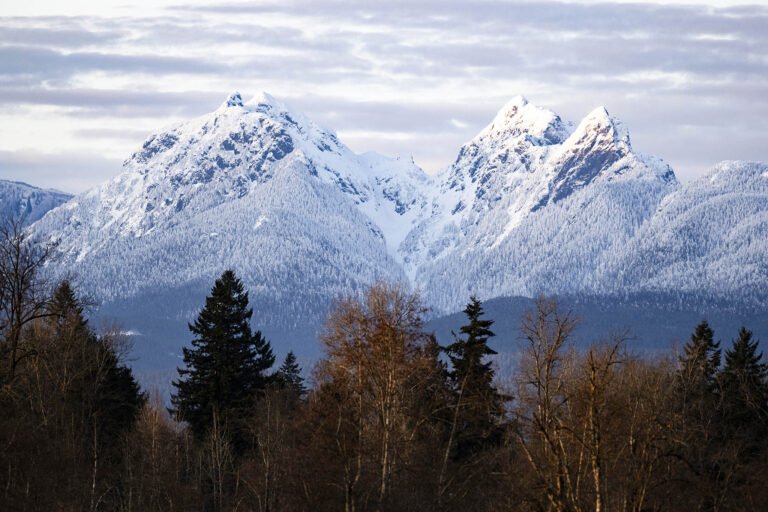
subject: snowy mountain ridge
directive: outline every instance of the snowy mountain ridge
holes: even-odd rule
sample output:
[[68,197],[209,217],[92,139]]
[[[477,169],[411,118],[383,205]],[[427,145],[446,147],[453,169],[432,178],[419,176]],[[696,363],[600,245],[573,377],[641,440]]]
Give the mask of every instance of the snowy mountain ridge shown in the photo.
[[[116,237],[139,237],[152,231],[187,221],[189,217],[214,208],[228,201],[245,197],[269,180],[288,162],[295,161],[326,183],[334,184],[372,219],[371,230],[394,229],[380,235],[391,241],[403,236],[401,227],[390,221],[394,212],[401,218],[412,218],[420,206],[421,187],[428,186],[430,180],[413,163],[388,159],[375,155],[356,155],[340,142],[334,133],[319,127],[300,113],[293,112],[268,94],[261,94],[245,104],[239,93],[234,93],[213,113],[169,128],[148,138],[140,149],[124,162],[124,172],[105,185],[84,194],[67,207],[71,212],[79,207],[94,214],[90,222],[83,224],[74,213],[72,226],[83,227],[105,243]],[[82,253],[82,249],[73,245],[71,250]]]
[[38,188],[22,182],[4,180],[0,180],[0,218],[19,218],[26,224],[30,224],[41,218],[47,212],[71,199],[72,195],[55,190]]
[[[767,231],[766,164],[725,163],[704,180],[682,187],[664,161],[634,151],[627,128],[600,106],[575,125],[519,96],[510,100],[478,135],[461,147],[455,162],[437,176],[430,177],[409,159],[389,158],[375,153],[355,154],[335,134],[266,93],[246,102],[235,92],[211,113],[155,133],[125,161],[121,175],[51,211],[32,227],[39,236],[59,242],[61,266],[81,277],[84,290],[104,303],[104,311],[134,311],[140,323],[151,317],[170,323],[189,318],[223,269],[232,268],[242,275],[261,322],[290,337],[318,327],[331,301],[340,295],[362,289],[376,279],[398,280],[419,289],[434,313],[457,311],[473,292],[485,299],[503,296],[534,296],[539,293],[606,295],[684,291],[702,297],[726,296],[762,306],[768,302],[763,290],[768,282],[764,243]],[[748,233],[750,244],[738,244],[738,255],[726,255],[736,233]],[[697,203],[727,207],[722,216],[697,211]],[[749,208],[740,211],[739,200],[746,198]],[[706,240],[693,252],[689,243]]]
[[[508,103],[488,126],[460,149],[457,159],[440,177],[440,191],[433,199],[432,215],[424,219],[412,232],[402,248],[408,274],[441,310],[449,311],[474,288],[487,296],[535,294],[542,291],[584,291],[584,278],[598,270],[586,268],[576,274],[555,279],[545,268],[533,280],[521,274],[512,279],[518,270],[506,271],[504,276],[495,276],[506,260],[527,269],[567,265],[565,257],[582,266],[599,257],[613,245],[617,250],[652,213],[661,198],[679,186],[671,169],[661,161],[635,152],[631,145],[628,130],[602,107],[592,111],[575,127],[550,111],[530,104],[521,96]],[[630,219],[606,211],[607,224],[595,224],[593,219],[583,218],[585,213],[598,211],[596,206],[585,209],[585,205],[611,201],[602,208],[624,210]],[[561,233],[556,215],[570,218],[570,224],[583,217],[579,227],[585,231],[573,240],[567,238],[577,230]],[[484,271],[479,265],[463,283],[446,276],[454,276],[481,261],[492,268]],[[542,236],[547,241],[525,258],[519,250]],[[598,254],[585,244],[588,240],[608,236]],[[574,244],[572,253],[557,256],[555,245]]]
[[720,163],[706,175],[665,197],[655,215],[642,227],[626,249],[622,259],[615,261],[614,272],[619,286],[634,292],[658,292],[668,290],[671,282],[679,293],[695,294],[704,291],[722,301],[732,301],[735,296],[754,304],[766,305],[766,285],[768,278],[768,163],[730,161]]

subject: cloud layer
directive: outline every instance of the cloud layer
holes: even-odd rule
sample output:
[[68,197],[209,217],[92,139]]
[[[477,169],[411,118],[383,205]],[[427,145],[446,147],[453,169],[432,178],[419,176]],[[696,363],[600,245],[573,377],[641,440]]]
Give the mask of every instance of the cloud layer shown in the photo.
[[412,156],[431,172],[451,163],[460,144],[472,137],[512,95],[521,94],[575,122],[597,105],[604,105],[630,127],[636,149],[665,158],[684,180],[699,175],[722,159],[768,159],[768,50],[768,6],[720,8],[700,5],[494,1],[456,2],[417,0],[370,3],[335,0],[321,2],[295,1],[204,4],[168,7],[151,15],[135,7],[128,15],[0,17],[0,176],[77,192],[107,179],[147,134],[165,125],[213,110],[234,89],[250,94],[266,90],[335,130],[354,149]]

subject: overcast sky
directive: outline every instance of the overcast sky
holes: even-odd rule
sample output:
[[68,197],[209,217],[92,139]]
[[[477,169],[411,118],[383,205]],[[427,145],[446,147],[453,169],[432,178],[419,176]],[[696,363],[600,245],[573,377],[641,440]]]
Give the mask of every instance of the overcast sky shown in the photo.
[[121,162],[158,128],[215,110],[231,91],[239,90],[246,98],[265,90],[336,132],[355,151],[375,150],[390,155],[410,155],[429,173],[452,163],[460,145],[473,137],[508,99],[519,94],[575,122],[601,104],[628,126],[636,150],[664,158],[686,182],[724,159],[768,160],[768,5],[764,2],[605,2],[404,0],[367,2],[341,0],[217,2],[158,0],[149,8],[131,0],[116,2],[19,0],[0,4],[0,177],[76,193],[103,182],[120,171]]

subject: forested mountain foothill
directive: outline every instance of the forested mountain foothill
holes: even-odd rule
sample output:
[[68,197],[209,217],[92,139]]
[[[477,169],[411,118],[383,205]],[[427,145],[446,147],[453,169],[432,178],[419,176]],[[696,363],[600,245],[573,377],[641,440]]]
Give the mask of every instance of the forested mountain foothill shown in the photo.
[[623,337],[609,336],[577,351],[572,343],[577,318],[551,298],[540,297],[520,321],[518,339],[520,358],[503,380],[489,360],[494,324],[477,297],[470,297],[451,343],[441,347],[424,325],[425,310],[418,294],[382,281],[336,302],[324,324],[321,358],[313,368],[301,369],[292,352],[280,364],[260,331],[244,285],[231,269],[220,275],[190,328],[190,340],[174,382],[170,408],[151,390],[141,390],[122,356],[126,351],[118,330],[97,333],[87,320],[88,305],[69,282],[45,282],[41,268],[53,253],[50,247],[36,244],[18,222],[3,225],[0,251],[0,511],[321,511],[488,510],[533,511],[768,510],[768,388],[766,364],[750,330],[715,334],[705,320],[696,325],[682,351],[649,357],[632,353]]

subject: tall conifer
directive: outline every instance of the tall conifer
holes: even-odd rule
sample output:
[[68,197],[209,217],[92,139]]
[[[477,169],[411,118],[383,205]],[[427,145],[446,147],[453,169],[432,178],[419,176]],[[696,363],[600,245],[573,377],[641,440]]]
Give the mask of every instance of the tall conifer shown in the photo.
[[689,341],[684,347],[684,353],[680,359],[681,366],[679,373],[679,380],[686,393],[693,394],[700,398],[704,396],[715,392],[716,377],[721,361],[721,351],[719,347],[719,342],[714,342],[714,334],[707,321],[702,321],[696,328]]
[[723,493],[718,474],[721,463],[721,431],[718,421],[722,412],[720,392],[717,378],[721,360],[721,352],[718,342],[714,341],[714,332],[706,321],[702,321],[696,327],[679,360],[680,364],[676,377],[676,407],[680,415],[681,424],[679,431],[679,451],[676,456],[680,457],[691,471],[680,475],[686,480],[688,485],[695,489],[701,509],[710,509]]
[[290,350],[284,360],[276,375],[278,384],[289,392],[297,399],[303,398],[307,390],[304,384],[304,379],[301,375],[301,367],[298,365],[296,355]]
[[188,326],[194,337],[191,348],[183,348],[184,368],[178,368],[179,380],[173,382],[177,392],[172,396],[173,411],[179,419],[187,422],[198,441],[206,435],[216,420],[232,434],[232,440],[237,448],[244,438],[240,434],[240,421],[249,414],[257,394],[265,388],[271,378],[264,373],[273,365],[275,359],[268,341],[262,336],[260,331],[252,332],[250,322],[253,311],[248,306],[248,294],[232,270],[226,270],[215,283],[204,307],[193,324]]
[[482,318],[484,313],[481,302],[477,297],[472,296],[464,311],[469,322],[460,328],[460,332],[463,337],[455,336],[454,342],[445,348],[452,367],[449,374],[456,396],[456,415],[457,421],[456,444],[456,457],[461,458],[477,451],[484,445],[494,442],[500,433],[499,424],[503,416],[503,400],[493,383],[495,373],[491,362],[486,358],[497,353],[487,345],[488,340],[495,335],[490,329],[494,321]]
[[763,361],[762,353],[758,353],[758,341],[752,339],[752,332],[743,327],[739,331],[738,338],[733,341],[731,349],[726,351],[724,368],[720,375],[720,384],[722,392],[724,437],[730,439],[739,439],[743,444],[744,455],[763,445],[765,437],[768,433],[768,367]]

